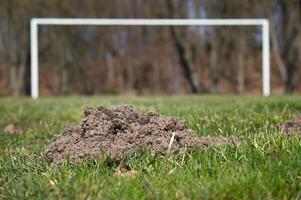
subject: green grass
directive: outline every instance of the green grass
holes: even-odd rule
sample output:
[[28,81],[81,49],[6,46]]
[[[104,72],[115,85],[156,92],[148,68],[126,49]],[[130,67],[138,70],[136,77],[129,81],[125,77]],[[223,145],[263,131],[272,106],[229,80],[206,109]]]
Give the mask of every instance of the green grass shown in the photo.
[[[294,137],[282,137],[275,126],[301,113],[301,97],[295,96],[266,98],[250,96],[184,96],[182,97],[146,97],[142,98],[124,97],[75,97],[43,98],[39,100],[5,98],[0,100],[0,199],[301,199],[301,147],[299,139]],[[155,110],[162,114],[182,117],[188,120],[188,125],[200,135],[239,135],[245,143],[237,147],[227,146],[191,152],[183,152],[176,155],[162,157],[149,152],[141,152],[129,156],[121,162],[128,165],[138,173],[134,176],[120,177],[113,174],[121,163],[108,159],[97,162],[91,161],[78,165],[73,165],[67,162],[60,166],[54,166],[42,159],[32,159],[33,155],[42,155],[46,147],[51,141],[53,135],[60,133],[67,124],[79,122],[82,116],[82,111],[85,105],[110,105],[113,104],[134,104],[139,111]],[[12,123],[18,124],[24,131],[23,135],[12,135],[2,132],[6,125]]]

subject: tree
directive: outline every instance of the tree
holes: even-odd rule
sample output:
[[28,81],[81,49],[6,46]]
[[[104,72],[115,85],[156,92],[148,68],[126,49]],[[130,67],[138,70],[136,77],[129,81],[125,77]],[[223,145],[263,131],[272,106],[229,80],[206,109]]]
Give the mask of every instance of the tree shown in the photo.
[[[191,50],[191,46],[189,46],[189,42],[186,40],[182,33],[173,26],[171,26],[170,29],[171,36],[173,40],[174,44],[179,60],[180,63],[183,68],[185,76],[189,83],[192,93],[199,93],[201,90],[199,85],[198,74],[195,66],[192,60]],[[180,16],[177,15],[177,2],[172,0],[166,0],[168,10],[169,10],[171,19],[172,18],[176,18]]]
[[7,57],[9,61],[10,80],[10,84],[11,90],[13,95],[18,96],[22,94],[28,93],[28,89],[30,80],[29,75],[29,45],[28,41],[29,33],[29,19],[28,14],[30,6],[30,1],[21,1],[13,0],[8,3],[6,0],[2,6],[6,8],[4,14],[7,20],[6,22],[8,27],[5,34],[6,48]]
[[281,50],[282,58],[286,66],[285,93],[292,93],[294,90],[294,78],[298,63],[298,60],[300,56],[300,44],[298,44],[299,39],[301,32],[301,2],[296,0],[290,1],[280,1],[279,5],[281,12],[281,20],[279,25],[281,26],[282,32],[280,36],[280,41],[282,41],[282,52]]

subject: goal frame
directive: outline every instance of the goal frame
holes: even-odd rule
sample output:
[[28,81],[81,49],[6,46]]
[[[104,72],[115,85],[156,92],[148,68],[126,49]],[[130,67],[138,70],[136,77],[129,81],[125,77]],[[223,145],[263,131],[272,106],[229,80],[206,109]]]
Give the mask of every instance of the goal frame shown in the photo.
[[38,56],[38,27],[41,25],[79,25],[83,26],[87,25],[102,26],[261,26],[262,28],[262,88],[263,96],[270,96],[270,52],[269,19],[131,19],[87,18],[32,18],[30,24],[30,43],[31,65],[31,97],[36,100],[39,96],[39,78],[38,73],[39,69]]

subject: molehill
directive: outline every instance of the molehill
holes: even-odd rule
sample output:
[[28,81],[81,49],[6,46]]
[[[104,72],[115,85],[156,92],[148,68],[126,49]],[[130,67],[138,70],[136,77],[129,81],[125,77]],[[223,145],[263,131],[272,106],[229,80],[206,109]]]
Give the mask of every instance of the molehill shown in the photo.
[[300,137],[301,137],[301,116],[298,116],[293,119],[287,121],[282,125],[281,132],[282,134],[290,136],[294,135]]
[[87,159],[98,159],[105,154],[116,160],[123,159],[126,155],[143,149],[147,149],[159,154],[174,153],[182,149],[200,149],[212,146],[231,144],[237,144],[239,141],[237,137],[225,137],[221,136],[213,137],[198,137],[193,130],[188,128],[185,120],[172,117],[159,116],[159,114],[154,112],[149,112],[145,114],[140,113],[134,110],[132,106],[123,105],[121,106],[115,106],[110,108],[100,107],[95,108],[91,107],[86,107],[84,111],[84,117],[80,125],[71,126],[65,129],[61,135],[55,136],[52,142],[45,151],[45,155],[49,161],[56,164],[61,164],[66,157],[72,162],[77,163]]

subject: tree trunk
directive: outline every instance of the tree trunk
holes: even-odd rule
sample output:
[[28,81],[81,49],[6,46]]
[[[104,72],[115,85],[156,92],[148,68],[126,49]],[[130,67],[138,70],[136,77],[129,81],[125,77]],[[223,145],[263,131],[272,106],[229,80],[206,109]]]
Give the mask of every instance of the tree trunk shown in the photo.
[[[170,29],[171,36],[178,56],[179,62],[182,67],[184,71],[184,74],[188,82],[191,89],[192,93],[198,93],[201,91],[200,89],[198,77],[198,72],[197,74],[196,68],[192,61],[192,58],[190,50],[188,44],[176,29],[174,26],[171,26]],[[170,12],[172,17],[175,17],[175,1],[171,0],[167,0],[167,6]]]
[[126,83],[127,87],[126,87],[128,91],[132,92],[133,91],[133,87],[134,85],[135,79],[133,67],[134,67],[133,64],[131,57],[130,58],[126,58]]
[[290,63],[289,62],[286,66],[287,72],[286,70],[287,74],[287,78],[285,82],[285,94],[292,94],[294,90],[293,77],[293,73],[294,75],[295,68],[294,64]]
[[14,64],[10,66],[10,87],[13,95],[15,96],[19,96],[19,90],[18,86],[17,73],[18,69],[17,71],[17,65]]
[[287,75],[285,65],[281,54],[282,54],[280,50],[278,41],[276,33],[275,25],[271,17],[270,18],[270,24],[271,38],[272,48],[275,58],[276,63],[278,67],[279,72],[282,80],[283,80],[285,83],[287,79]]
[[210,61],[212,72],[212,76],[210,88],[210,92],[214,93],[218,92],[218,87],[220,80],[220,68],[218,58],[218,54],[219,48],[218,39],[219,37],[216,32],[218,30],[213,30],[212,36],[213,35],[212,45],[211,52]]
[[116,79],[115,74],[115,65],[114,67],[113,57],[111,53],[109,51],[107,54],[106,61],[108,69],[107,76],[107,81],[109,88],[107,88],[111,91],[109,92],[113,92],[116,88],[116,84],[115,84]]
[[287,79],[285,83],[285,93],[288,94],[292,93],[294,90],[294,83],[293,81],[297,65],[298,58],[299,56],[297,40],[300,29],[299,24],[300,26],[300,17],[299,12],[301,12],[301,5],[296,2],[290,1],[284,1],[282,2],[281,3],[281,8],[283,16],[282,24],[284,32],[284,40],[285,42],[282,55],[283,55],[284,62],[286,66]]
[[30,67],[31,63],[30,50],[30,46],[28,42],[28,46],[26,54],[25,72],[24,75],[24,93],[25,95],[30,96],[31,94],[31,65]]
[[68,63],[65,63],[62,67],[62,86],[61,93],[63,94],[67,94],[69,92],[68,83],[69,76],[68,73]]
[[238,55],[238,91],[239,93],[243,93],[245,88],[245,53],[246,45],[245,38],[245,34],[241,33],[239,37],[239,47],[237,48],[238,52],[237,51]]
[[12,60],[13,60],[11,65],[10,68],[10,83],[12,94],[15,96],[20,96],[22,93],[22,91],[24,83],[25,65],[19,55],[14,54],[12,55],[11,53]]
[[199,93],[200,91],[198,76],[198,74],[194,65],[191,58],[191,55],[188,48],[187,44],[184,42],[176,31],[174,27],[171,27],[171,33],[174,43],[178,56],[180,64],[183,68],[186,79],[187,79],[191,89],[192,93]]

